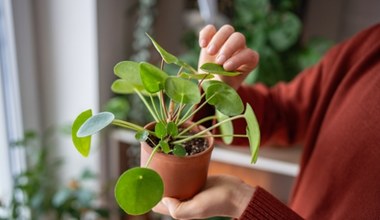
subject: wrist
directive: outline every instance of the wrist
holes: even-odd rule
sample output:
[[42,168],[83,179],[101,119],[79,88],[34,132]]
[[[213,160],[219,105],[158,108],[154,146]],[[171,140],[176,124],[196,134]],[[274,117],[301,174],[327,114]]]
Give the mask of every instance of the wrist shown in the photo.
[[235,212],[233,215],[234,218],[238,218],[242,215],[252,198],[256,189],[256,188],[249,185],[243,182],[242,182],[241,186],[238,187],[238,190],[235,191],[235,195],[232,197],[234,198],[233,203],[234,208]]

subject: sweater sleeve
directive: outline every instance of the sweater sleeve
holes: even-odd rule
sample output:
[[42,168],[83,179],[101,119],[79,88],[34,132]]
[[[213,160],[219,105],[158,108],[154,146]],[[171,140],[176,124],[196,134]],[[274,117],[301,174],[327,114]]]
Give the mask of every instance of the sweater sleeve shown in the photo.
[[[260,83],[253,85],[243,85],[239,88],[238,92],[244,103],[249,103],[252,107],[255,113],[259,123],[261,132],[261,145],[265,144],[267,145],[274,144],[284,146],[292,146],[295,144],[303,144],[305,137],[310,130],[310,123],[313,118],[315,112],[324,110],[329,101],[325,99],[323,92],[326,92],[326,82],[331,82],[333,75],[327,75],[324,70],[338,54],[339,48],[337,47],[331,49],[319,63],[311,67],[306,69],[290,82],[281,82],[272,87],[268,87]],[[244,120],[237,120],[234,124],[235,133],[245,133],[245,129],[246,125]],[[235,138],[233,145],[248,145],[247,140],[243,138]],[[330,85],[332,90],[337,85]]]
[[304,219],[296,213],[269,193],[262,188],[261,187],[257,187],[255,192],[252,198],[247,207],[243,213],[238,220],[244,220],[267,219],[274,219],[278,220],[282,219],[291,220],[295,220]]

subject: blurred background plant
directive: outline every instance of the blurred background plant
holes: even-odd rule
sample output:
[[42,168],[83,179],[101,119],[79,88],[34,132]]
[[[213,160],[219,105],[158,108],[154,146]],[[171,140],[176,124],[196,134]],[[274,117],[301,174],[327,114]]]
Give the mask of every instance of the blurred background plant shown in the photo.
[[[289,81],[300,72],[304,69],[316,63],[326,51],[333,43],[332,41],[320,38],[314,38],[306,41],[302,39],[302,20],[304,16],[307,1],[297,0],[227,0],[223,1],[219,1],[218,7],[220,12],[226,16],[230,24],[234,26],[236,30],[244,34],[247,42],[247,46],[257,51],[260,55],[260,61],[259,65],[249,76],[245,82],[252,83],[261,82],[269,86],[271,86],[280,81]],[[197,30],[191,30],[184,35],[183,41],[188,51],[181,58],[185,60],[193,65],[197,65],[199,50],[197,35]]]
[[24,138],[16,142],[12,143],[11,147],[20,147],[25,148],[27,165],[25,170],[17,175],[13,176],[13,190],[10,202],[4,201],[0,202],[0,219],[82,219],[86,216],[95,216],[107,218],[108,214],[108,210],[95,204],[98,194],[96,191],[86,187],[86,183],[97,178],[95,174],[88,170],[84,170],[80,176],[66,185],[60,184],[58,178],[58,169],[63,163],[62,159],[53,157],[51,152],[54,152],[55,129],[49,129],[45,134],[39,135],[34,131],[28,131],[24,133]]

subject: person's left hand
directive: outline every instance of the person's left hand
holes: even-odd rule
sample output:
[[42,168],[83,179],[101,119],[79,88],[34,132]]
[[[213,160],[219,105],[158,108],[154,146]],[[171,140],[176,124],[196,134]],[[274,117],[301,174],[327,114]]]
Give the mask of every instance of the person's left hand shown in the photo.
[[212,176],[208,178],[205,188],[191,199],[183,202],[173,198],[166,197],[152,210],[162,214],[169,215],[176,219],[202,219],[217,216],[223,216],[236,218],[240,217],[247,206],[254,193],[255,189],[239,179],[235,177],[222,175],[224,176]]

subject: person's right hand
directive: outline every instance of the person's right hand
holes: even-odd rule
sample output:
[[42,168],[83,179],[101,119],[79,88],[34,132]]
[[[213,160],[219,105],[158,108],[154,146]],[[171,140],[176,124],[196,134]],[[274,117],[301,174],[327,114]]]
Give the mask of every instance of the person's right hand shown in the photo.
[[239,76],[235,77],[226,77],[222,76],[219,78],[235,89],[239,87],[247,75],[257,66],[259,59],[259,54],[246,46],[245,36],[241,32],[236,32],[232,26],[228,25],[224,25],[218,30],[212,25],[207,25],[199,32],[199,43],[201,50],[199,61],[199,67],[206,62],[213,62],[221,65],[228,71],[237,71],[243,73]]

